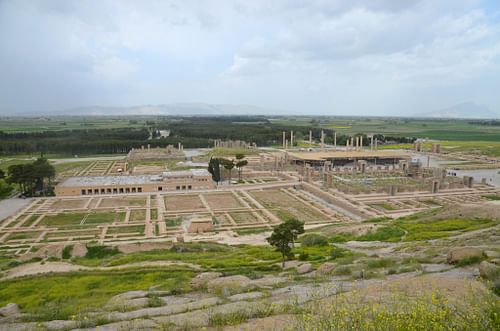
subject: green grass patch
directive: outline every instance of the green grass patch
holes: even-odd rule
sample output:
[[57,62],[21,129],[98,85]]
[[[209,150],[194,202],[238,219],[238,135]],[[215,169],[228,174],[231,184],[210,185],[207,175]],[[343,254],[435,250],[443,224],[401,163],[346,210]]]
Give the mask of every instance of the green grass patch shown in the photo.
[[180,218],[177,218],[173,219],[166,219],[165,222],[166,226],[169,227],[176,227],[181,225],[182,223],[182,219]]
[[236,230],[236,233],[238,233],[238,235],[246,235],[262,233],[267,231],[271,231],[272,230],[266,227],[258,227],[258,228],[240,229]]
[[500,196],[498,195],[483,195],[482,197],[487,199],[489,200],[498,201],[500,200]]
[[406,222],[403,220],[395,222],[398,226],[404,229],[408,232],[405,237],[405,241],[423,240],[436,239],[445,237],[460,233],[479,229],[492,226],[498,223],[491,220],[481,219],[446,219],[442,220],[434,220],[411,222]]
[[393,242],[397,242],[401,240],[401,237],[406,233],[402,229],[396,226],[385,226],[378,228],[373,232],[357,237],[356,240],[361,241],[376,241]]
[[312,246],[327,246],[328,244],[328,238],[322,234],[310,233],[311,234],[306,234],[301,237],[300,240],[303,246],[307,247]]
[[189,282],[195,272],[189,270],[177,268],[170,268],[166,270],[155,270],[147,269],[105,272],[83,272],[54,275],[46,275],[35,277],[30,277],[0,282],[0,307],[12,302],[17,303],[24,312],[34,315],[32,319],[38,320],[71,319],[71,316],[91,310],[95,310],[105,305],[112,296],[128,291],[137,290],[146,290],[153,285],[163,290],[189,289]]

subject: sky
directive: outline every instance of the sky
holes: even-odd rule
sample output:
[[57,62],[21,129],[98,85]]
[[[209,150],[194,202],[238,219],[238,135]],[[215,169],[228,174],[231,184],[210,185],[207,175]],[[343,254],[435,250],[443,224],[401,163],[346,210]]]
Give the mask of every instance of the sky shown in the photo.
[[347,115],[409,115],[444,108],[464,102],[474,102],[500,114],[500,1],[462,0],[227,0],[132,1],[122,0],[55,1],[0,0],[0,114],[21,114],[25,112],[43,112],[95,105],[104,106],[127,106],[198,102],[216,104],[252,105],[298,114]]

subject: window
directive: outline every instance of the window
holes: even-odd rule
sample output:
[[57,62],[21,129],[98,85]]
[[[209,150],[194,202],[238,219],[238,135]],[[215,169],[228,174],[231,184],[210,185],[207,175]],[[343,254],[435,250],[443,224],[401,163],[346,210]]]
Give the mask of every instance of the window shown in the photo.
[[139,193],[142,193],[142,187],[139,187],[138,190]]
[[81,191],[81,195],[86,195],[86,193],[85,189],[82,189]]
[[111,193],[112,192],[111,188],[108,188],[107,191],[107,193]]
[[132,193],[136,193],[136,189],[134,186],[132,189]]
[[124,193],[124,189],[122,188],[120,188],[119,191],[119,193]]
[[126,193],[130,193],[130,188],[126,188],[125,191]]
[[88,189],[87,192],[90,196],[92,193],[92,189]]
[[103,194],[105,194],[105,190],[106,189],[102,188],[100,193]]
[[162,191],[163,189],[163,187],[159,186],[158,189],[158,191]]
[[94,194],[99,194],[99,189],[94,189]]
[[182,187],[182,190],[185,190],[186,188],[186,186],[184,184]]
[[188,185],[188,189],[191,190],[192,189],[192,185]]
[[176,186],[176,190],[180,190],[180,186]]
[[118,193],[117,189],[115,188],[113,188],[113,193]]

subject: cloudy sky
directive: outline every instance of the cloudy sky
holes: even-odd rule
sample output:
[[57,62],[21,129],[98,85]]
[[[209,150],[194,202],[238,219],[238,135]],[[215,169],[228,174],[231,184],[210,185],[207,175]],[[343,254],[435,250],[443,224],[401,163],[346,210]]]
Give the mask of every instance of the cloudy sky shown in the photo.
[[246,104],[300,113],[333,114],[407,115],[443,108],[469,100],[500,113],[500,0],[264,0],[132,1],[120,0],[56,1],[0,0],[0,114],[56,110],[93,105],[112,106],[198,102],[221,104]]

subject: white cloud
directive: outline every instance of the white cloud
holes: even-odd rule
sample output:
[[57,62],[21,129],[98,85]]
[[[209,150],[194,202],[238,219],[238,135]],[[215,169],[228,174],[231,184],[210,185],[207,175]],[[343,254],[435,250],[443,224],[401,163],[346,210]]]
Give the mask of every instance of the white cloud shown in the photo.
[[61,108],[91,104],[124,104],[201,101],[219,103],[244,103],[283,109],[354,114],[366,112],[383,114],[398,113],[400,108],[434,107],[470,99],[499,109],[500,101],[488,91],[500,83],[498,72],[500,50],[500,29],[497,15],[480,0],[352,0],[288,0],[180,1],[170,0],[77,2],[60,0],[34,1],[11,1],[0,2],[0,72],[0,110]]

